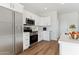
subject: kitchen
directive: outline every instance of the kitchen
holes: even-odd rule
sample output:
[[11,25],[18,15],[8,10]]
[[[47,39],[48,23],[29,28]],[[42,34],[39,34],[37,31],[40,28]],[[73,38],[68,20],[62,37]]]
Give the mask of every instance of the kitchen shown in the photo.
[[[78,41],[79,37],[79,22],[78,24],[79,20],[79,8],[75,6],[78,6],[79,4],[72,3],[74,4],[68,3],[63,4],[61,3],[0,3],[0,55],[20,55],[18,54],[23,55],[66,55],[70,54],[71,55],[75,54],[79,54],[78,49],[79,51],[78,45],[79,39]],[[77,49],[74,49],[75,48]]]
[[[50,39],[49,39],[49,29],[48,29],[50,25],[50,17],[40,17],[30,12],[25,10],[25,12],[24,12],[24,23],[23,23],[24,24],[24,37],[23,38],[24,38],[24,42],[25,42],[24,44],[24,48],[25,48],[25,45],[26,45],[26,49],[25,49],[26,50],[27,48],[29,48],[29,45],[30,47],[38,42],[42,41],[42,40],[50,41]],[[45,21],[42,19],[48,20],[46,24]],[[29,42],[28,44],[25,41],[27,39],[27,42]],[[26,15],[28,15],[27,18]],[[28,37],[25,36],[27,35]],[[34,40],[35,42],[33,42]],[[40,19],[40,18],[42,18]],[[39,22],[39,21],[41,21]],[[33,43],[35,43],[33,44]],[[29,41],[30,41],[30,42]],[[25,43],[26,43],[26,44]]]
[[[48,31],[47,27],[50,26],[50,17],[41,17],[41,19],[39,19],[40,17],[36,15],[31,13],[31,12],[25,10],[23,5],[19,3],[0,3],[0,19],[2,19],[0,22],[1,25],[0,26],[1,27],[0,32],[1,33],[0,36],[1,34],[0,39],[1,39],[0,44],[1,48],[0,49],[0,54],[5,55],[13,55],[18,54],[29,48],[33,45],[36,45],[36,43],[42,41],[42,40],[46,40],[49,41],[49,37],[48,33],[49,35],[49,29]],[[44,19],[47,19],[47,21],[42,20]],[[8,34],[8,35],[5,34],[9,33]],[[40,20],[41,22],[38,21]],[[7,24],[7,29],[6,27]],[[7,38],[7,42],[6,40]]]

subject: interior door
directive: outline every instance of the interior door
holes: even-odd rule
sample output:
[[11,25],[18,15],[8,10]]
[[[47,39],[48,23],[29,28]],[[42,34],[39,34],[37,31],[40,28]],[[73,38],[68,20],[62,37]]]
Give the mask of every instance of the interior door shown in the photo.
[[22,52],[23,50],[23,21],[22,23],[23,18],[21,13],[15,12],[15,52],[16,54]]
[[0,54],[13,54],[14,50],[14,42],[13,29],[13,22],[12,18],[13,14],[12,16],[12,11],[6,8],[2,7],[0,7]]

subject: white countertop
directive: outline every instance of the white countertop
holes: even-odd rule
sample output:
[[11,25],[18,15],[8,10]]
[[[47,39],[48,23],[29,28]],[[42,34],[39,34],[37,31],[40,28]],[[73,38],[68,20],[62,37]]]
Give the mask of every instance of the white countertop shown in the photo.
[[75,40],[77,39],[70,39],[68,35],[63,34],[60,36],[59,43],[63,42],[72,43],[74,43],[79,44],[79,39]]

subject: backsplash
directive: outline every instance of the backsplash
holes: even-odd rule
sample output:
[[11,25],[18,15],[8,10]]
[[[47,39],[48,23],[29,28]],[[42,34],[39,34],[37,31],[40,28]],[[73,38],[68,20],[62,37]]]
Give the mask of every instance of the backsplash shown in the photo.
[[36,26],[32,26],[31,29],[32,27],[32,31],[38,31],[38,27]]

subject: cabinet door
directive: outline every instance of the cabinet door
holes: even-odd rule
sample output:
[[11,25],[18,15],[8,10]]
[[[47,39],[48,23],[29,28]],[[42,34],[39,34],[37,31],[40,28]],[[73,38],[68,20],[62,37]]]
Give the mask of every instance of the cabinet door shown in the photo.
[[35,18],[35,25],[40,25],[41,21],[40,23],[40,18],[41,17],[37,16]]
[[12,11],[6,8],[2,7],[0,7],[0,54],[13,54],[14,50],[14,40],[13,31],[14,31],[13,28],[14,30],[13,25],[13,21],[12,16],[13,18],[12,13]]
[[22,13],[23,13],[23,10],[24,6],[18,3],[0,3],[0,6],[10,9],[14,11],[16,11]]
[[43,40],[50,41],[49,36],[49,31],[43,31]]
[[23,44],[28,44],[29,46],[30,34],[31,33],[23,33]]
[[23,33],[23,50],[27,49],[29,47],[30,43],[30,33]]
[[10,8],[10,3],[0,3],[0,6],[7,8]]
[[43,40],[43,32],[42,27],[38,27],[38,42]]
[[14,7],[13,7],[15,11],[23,13],[23,8],[24,8],[21,4],[15,3],[14,2]]
[[15,12],[15,53],[18,53],[23,51],[23,26],[22,22],[23,18],[21,13]]
[[47,26],[51,25],[51,18],[49,17],[40,17],[38,23],[39,21],[39,25],[42,26]]
[[44,25],[51,25],[51,18],[49,17],[45,17],[44,20],[45,24],[44,22]]

